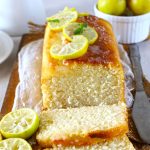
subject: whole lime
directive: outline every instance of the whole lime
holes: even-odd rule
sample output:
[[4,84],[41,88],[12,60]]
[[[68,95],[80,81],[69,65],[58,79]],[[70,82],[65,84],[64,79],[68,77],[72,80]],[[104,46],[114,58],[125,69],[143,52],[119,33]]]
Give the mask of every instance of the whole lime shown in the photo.
[[127,0],[127,3],[130,9],[134,14],[139,15],[140,15],[150,12],[150,0]]
[[113,15],[118,15],[116,16],[123,14],[126,8],[126,0],[98,0],[98,2],[97,6],[99,10],[105,13]]

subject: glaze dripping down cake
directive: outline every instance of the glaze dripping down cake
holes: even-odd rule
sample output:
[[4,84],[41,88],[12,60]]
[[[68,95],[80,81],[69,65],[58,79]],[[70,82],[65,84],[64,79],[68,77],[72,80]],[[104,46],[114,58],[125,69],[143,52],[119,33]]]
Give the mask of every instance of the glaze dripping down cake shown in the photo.
[[93,106],[97,106],[102,102],[108,104],[115,104],[120,101],[124,101],[124,78],[122,66],[120,62],[117,43],[113,33],[111,25],[107,22],[94,16],[88,15],[90,16],[79,17],[77,21],[80,22],[86,23],[97,31],[98,35],[98,38],[95,43],[89,46],[87,53],[80,57],[75,59],[67,60],[59,60],[52,58],[49,51],[51,47],[56,41],[63,42],[63,37],[62,32],[58,31],[51,31],[47,25],[46,29],[45,34],[43,54],[42,71],[42,81],[43,107],[46,108],[65,108],[70,107]]

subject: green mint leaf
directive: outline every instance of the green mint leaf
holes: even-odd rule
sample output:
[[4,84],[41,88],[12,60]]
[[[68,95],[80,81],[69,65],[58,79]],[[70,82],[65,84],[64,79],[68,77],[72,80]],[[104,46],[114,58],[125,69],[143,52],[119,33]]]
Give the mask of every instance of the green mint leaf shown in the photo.
[[54,22],[59,23],[61,21],[58,19],[51,19],[53,20],[48,20],[48,22]]
[[86,27],[89,25],[87,23],[83,23],[83,27],[87,28]]
[[80,27],[78,28],[74,31],[74,35],[81,34],[83,32],[83,28]]
[[74,35],[81,34],[83,33],[84,28],[88,27],[87,26],[87,23],[81,23],[79,27],[80,28],[78,28],[74,31]]

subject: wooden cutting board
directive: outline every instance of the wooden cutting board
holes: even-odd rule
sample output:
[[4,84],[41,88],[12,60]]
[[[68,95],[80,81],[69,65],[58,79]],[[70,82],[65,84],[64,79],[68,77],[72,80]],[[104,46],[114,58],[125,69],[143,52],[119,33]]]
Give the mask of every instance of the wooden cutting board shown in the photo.
[[[4,102],[2,106],[1,113],[3,115],[11,111],[14,101],[15,95],[15,91],[16,87],[19,82],[18,67],[18,62],[17,57],[13,67],[11,75],[8,86],[4,100]],[[135,127],[132,121],[131,117],[129,117],[129,123],[130,129],[131,129],[129,133],[129,137],[133,137],[130,139],[135,140],[135,141],[132,142],[136,148],[136,150],[150,150],[150,146],[145,144],[141,144],[138,135]],[[33,41],[40,39],[44,37],[43,33],[35,33],[33,34],[27,34],[23,35],[22,40],[21,40],[18,52],[19,52],[22,47],[27,44]],[[147,85],[149,85],[146,81],[144,82],[146,89],[147,93],[149,93],[150,95],[150,86]],[[127,45],[125,45],[125,49],[127,49]],[[34,149],[37,150],[37,147]],[[135,142],[136,140],[137,142]]]

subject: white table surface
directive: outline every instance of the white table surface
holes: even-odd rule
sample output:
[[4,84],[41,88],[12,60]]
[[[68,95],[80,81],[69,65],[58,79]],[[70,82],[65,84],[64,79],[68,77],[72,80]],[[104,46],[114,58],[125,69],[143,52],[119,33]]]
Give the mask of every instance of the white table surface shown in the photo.
[[[94,4],[99,0],[43,0],[44,5],[47,17],[48,16],[50,16],[58,11],[62,9],[66,6],[71,7],[75,7],[78,11],[83,12],[88,12],[92,14],[94,14],[93,8]],[[2,64],[0,64],[0,109],[1,109],[6,91],[9,80],[11,73],[13,64],[17,56],[17,52],[21,37],[12,37],[12,38],[14,42],[14,49],[12,53],[8,59]],[[150,80],[150,70],[149,66],[150,62],[150,53],[149,49],[150,45],[150,39],[145,45],[145,42],[143,46],[141,43],[140,47],[141,59],[142,66],[144,73],[144,74],[148,75],[149,82]],[[145,59],[146,57],[146,61]]]
[[[63,9],[66,6],[70,7],[74,7],[81,12],[88,12],[92,14],[94,14],[93,10],[93,6],[94,4],[97,0],[63,0],[43,0],[43,1],[47,16],[51,16],[50,15],[55,13],[59,10]],[[0,109],[1,109],[6,91],[9,80],[11,73],[13,64],[17,56],[17,52],[21,37],[12,37],[12,38],[14,42],[14,47],[13,51],[10,56],[4,63],[0,64]]]

